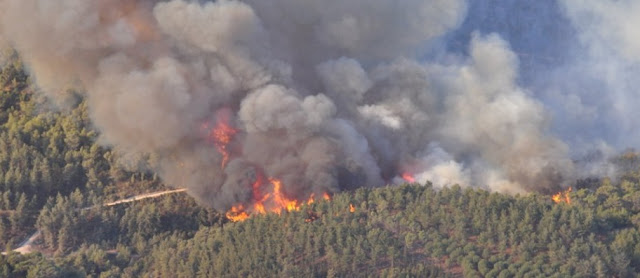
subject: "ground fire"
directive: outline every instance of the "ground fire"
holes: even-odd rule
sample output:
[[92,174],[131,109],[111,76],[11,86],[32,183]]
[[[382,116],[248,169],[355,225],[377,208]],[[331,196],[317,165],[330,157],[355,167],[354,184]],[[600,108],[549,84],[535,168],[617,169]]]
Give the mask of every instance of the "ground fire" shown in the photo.
[[566,191],[562,192],[558,192],[558,193],[552,196],[552,200],[556,203],[560,203],[564,202],[568,204],[571,204],[571,199],[570,194],[572,190],[572,189],[570,186]]
[[[226,214],[227,218],[233,222],[237,222],[245,220],[253,214],[262,214],[271,213],[280,214],[284,211],[288,212],[297,211],[305,204],[310,205],[315,201],[315,194],[311,194],[307,200],[302,201],[288,198],[282,190],[282,181],[274,178],[264,179],[259,174],[253,185],[253,198],[252,203],[248,208],[241,204],[232,207]],[[329,193],[323,193],[322,198],[326,200],[330,199]]]

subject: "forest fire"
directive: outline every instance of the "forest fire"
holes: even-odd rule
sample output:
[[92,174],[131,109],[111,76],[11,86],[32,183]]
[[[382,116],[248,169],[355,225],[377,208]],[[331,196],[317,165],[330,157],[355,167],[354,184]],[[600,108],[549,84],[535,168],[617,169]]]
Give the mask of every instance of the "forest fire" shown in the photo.
[[279,179],[269,178],[270,183],[274,185],[273,193],[264,195],[264,198],[269,199],[267,198],[272,198],[276,205],[271,211],[279,214],[284,208],[288,211],[291,211],[299,209],[300,205],[298,201],[289,199],[283,194],[281,190],[282,183]]
[[415,177],[411,174],[407,172],[403,172],[401,176],[406,182],[411,183],[415,183],[416,181]]
[[230,153],[228,149],[228,146],[238,132],[239,131],[230,125],[231,110],[227,109],[222,109],[217,111],[216,116],[216,124],[211,130],[208,125],[209,124],[204,124],[202,128],[208,131],[208,138],[212,141],[216,148],[223,157],[221,164],[221,169],[225,169],[226,165],[230,158]]
[[226,213],[226,217],[233,222],[237,222],[242,221],[248,218],[250,216],[244,211],[244,207],[241,205],[237,206],[233,206],[231,210]]
[[[272,177],[267,177],[264,172],[260,167],[256,167],[254,173],[255,179],[251,185],[251,193],[252,197],[249,202],[234,205],[226,214],[226,217],[233,222],[237,222],[245,220],[252,214],[259,214],[274,213],[279,214],[285,211],[289,212],[299,210],[302,205],[307,204],[312,204],[316,198],[313,193],[305,200],[299,200],[288,197],[284,192],[283,187],[282,180]],[[211,127],[209,123],[202,124],[201,130],[206,133],[207,138],[215,147],[222,157],[222,161],[220,167],[224,170],[227,166],[229,161],[233,155],[242,155],[242,149],[233,149],[229,146],[236,138],[239,132],[232,124],[232,111],[227,108],[223,108],[216,111],[216,117],[215,126]],[[330,195],[326,192],[322,194],[322,198],[326,200],[330,200]]]
[[562,192],[558,192],[558,193],[553,195],[552,198],[552,199],[555,203],[559,203],[564,202],[568,204],[571,204],[571,200],[570,195],[569,195],[572,190],[572,189],[570,186],[566,191]]
[[[315,194],[311,194],[309,198],[305,201],[301,201],[288,198],[284,193],[282,189],[282,181],[274,178],[269,178],[266,183],[262,175],[258,175],[253,185],[253,204],[248,208],[241,204],[232,207],[226,214],[227,218],[233,222],[237,222],[245,220],[252,214],[260,214],[273,213],[280,214],[284,211],[290,212],[293,211],[298,211],[305,204],[312,204],[315,200]],[[328,193],[323,193],[323,199],[330,200]]]

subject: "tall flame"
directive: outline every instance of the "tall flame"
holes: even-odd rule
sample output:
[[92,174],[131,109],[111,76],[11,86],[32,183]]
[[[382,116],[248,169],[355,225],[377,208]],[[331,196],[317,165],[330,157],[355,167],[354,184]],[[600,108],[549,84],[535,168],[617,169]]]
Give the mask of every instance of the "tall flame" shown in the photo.
[[[257,170],[255,180],[252,185],[252,198],[249,205],[248,203],[234,205],[226,214],[227,218],[234,222],[242,221],[248,218],[252,214],[259,214],[274,213],[279,214],[283,211],[292,211],[299,210],[303,204],[312,204],[315,199],[315,194],[311,194],[308,199],[298,200],[287,197],[283,190],[282,181],[276,178],[266,178],[262,171]],[[232,154],[238,154],[241,150],[230,149],[229,145],[240,131],[234,128],[231,123],[232,112],[227,107],[216,111],[216,122],[214,127],[210,127],[208,123],[203,124],[201,128],[206,133],[208,138],[222,156],[221,168],[224,169],[229,161]],[[322,198],[329,200],[330,198],[329,193],[323,193]]]
[[552,200],[556,203],[566,202],[567,204],[571,204],[570,192],[572,191],[572,187],[569,187],[566,191],[557,193],[552,196]]
[[[241,204],[232,207],[226,214],[227,218],[232,221],[235,222],[246,220],[251,214],[260,214],[273,213],[280,214],[284,211],[290,212],[300,210],[303,204],[312,204],[315,200],[315,194],[311,194],[309,198],[305,201],[301,201],[287,197],[282,190],[282,181],[275,178],[269,178],[266,183],[263,176],[258,173],[256,180],[253,184],[253,204],[248,208]],[[329,200],[330,198],[329,193],[324,193],[322,198]]]
[[329,194],[325,192],[324,194],[323,192],[323,199],[328,200],[332,199],[331,198]]
[[216,114],[216,124],[210,131],[208,124],[203,124],[203,129],[209,130],[208,134],[209,139],[212,141],[216,148],[223,158],[221,164],[221,168],[225,168],[227,163],[230,158],[230,153],[228,149],[228,146],[238,132],[238,130],[232,127],[230,123],[231,111],[227,109],[220,109]]

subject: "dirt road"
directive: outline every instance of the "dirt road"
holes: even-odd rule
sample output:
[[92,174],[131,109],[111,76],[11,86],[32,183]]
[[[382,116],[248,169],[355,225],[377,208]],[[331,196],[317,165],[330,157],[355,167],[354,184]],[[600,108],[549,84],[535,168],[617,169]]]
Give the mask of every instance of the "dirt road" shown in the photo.
[[[127,198],[103,204],[102,206],[109,207],[121,204],[133,202],[151,198],[156,198],[164,195],[178,193],[187,191],[183,187],[182,189],[178,189],[156,192],[141,194]],[[27,254],[32,252],[34,243],[40,238],[41,232],[38,230],[28,238],[24,241],[16,248],[11,251],[16,252],[23,254]],[[95,206],[87,207],[81,209],[85,210],[97,207]],[[6,252],[2,252],[1,255],[6,255]]]

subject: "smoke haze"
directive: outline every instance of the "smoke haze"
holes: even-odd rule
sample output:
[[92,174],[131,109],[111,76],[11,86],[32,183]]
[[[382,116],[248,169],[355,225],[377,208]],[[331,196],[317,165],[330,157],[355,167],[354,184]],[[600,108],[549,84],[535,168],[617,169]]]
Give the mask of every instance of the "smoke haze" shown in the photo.
[[[93,121],[101,133],[100,141],[128,155],[151,154],[156,158],[148,165],[170,185],[187,188],[199,202],[222,210],[252,201],[252,184],[263,176],[281,179],[285,195],[299,200],[361,186],[374,186],[402,182],[402,174],[410,174],[419,182],[431,181],[438,186],[457,184],[513,193],[528,192],[552,192],[602,168],[575,164],[573,159],[593,150],[602,151],[636,146],[640,98],[634,97],[640,60],[640,42],[633,19],[640,6],[631,1],[476,1],[364,0],[336,1],[288,0],[205,1],[101,0],[0,0],[0,39],[20,51],[41,89],[55,101],[68,86],[83,86]],[[222,147],[210,135],[217,122],[234,127],[232,139]]]

